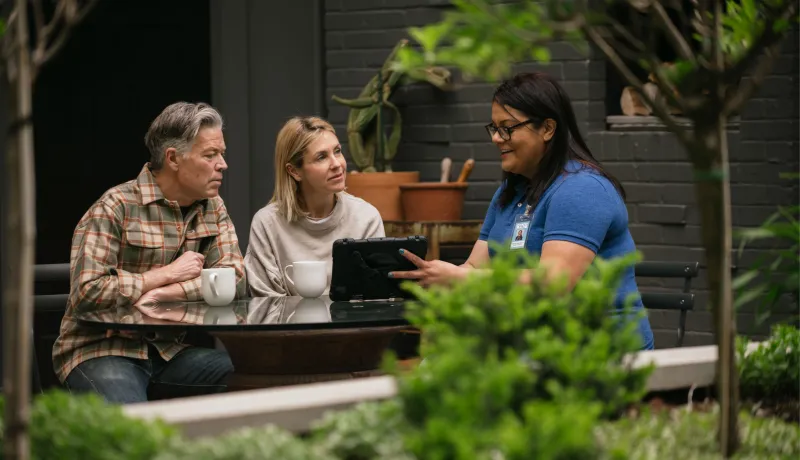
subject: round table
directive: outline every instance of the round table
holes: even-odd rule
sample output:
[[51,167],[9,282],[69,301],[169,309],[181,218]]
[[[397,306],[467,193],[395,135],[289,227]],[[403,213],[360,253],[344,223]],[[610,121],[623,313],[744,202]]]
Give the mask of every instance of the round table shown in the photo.
[[390,343],[399,334],[417,334],[404,317],[404,300],[333,302],[326,296],[313,299],[289,296],[238,299],[223,307],[211,307],[203,301],[167,303],[145,308],[121,308],[77,314],[77,320],[82,327],[121,332],[136,332],[154,337],[159,334],[198,331],[206,332],[220,341],[229,354],[235,369],[228,382],[229,391],[355,378],[379,375],[381,360]]

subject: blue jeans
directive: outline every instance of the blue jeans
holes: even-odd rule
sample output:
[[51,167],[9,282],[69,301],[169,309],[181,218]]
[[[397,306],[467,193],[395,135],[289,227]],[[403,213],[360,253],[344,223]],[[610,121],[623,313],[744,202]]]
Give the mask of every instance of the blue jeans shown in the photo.
[[107,402],[114,404],[124,404],[142,402],[152,399],[163,399],[192,396],[223,392],[226,388],[225,380],[233,371],[233,366],[226,351],[195,347],[189,347],[181,351],[169,361],[165,361],[152,346],[148,345],[149,358],[145,360],[124,357],[110,356],[95,358],[83,362],[71,371],[65,382],[65,386],[72,392],[94,392],[104,397]]

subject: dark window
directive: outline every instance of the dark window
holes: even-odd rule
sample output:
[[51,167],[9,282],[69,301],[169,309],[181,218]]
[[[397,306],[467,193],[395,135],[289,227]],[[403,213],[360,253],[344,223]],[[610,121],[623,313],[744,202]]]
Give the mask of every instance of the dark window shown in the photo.
[[[650,50],[655,48],[658,59],[663,62],[672,62],[679,58],[677,53],[664,34],[656,25],[656,20],[647,14],[637,12],[625,2],[615,2],[609,9],[609,15],[629,30],[632,35],[650,46]],[[663,2],[667,12],[675,25],[683,34],[687,41],[694,49],[698,49],[699,44],[692,38],[693,30],[689,22],[693,13],[692,0],[684,0],[680,2]],[[620,100],[624,87],[629,85],[610,61],[606,61],[607,70],[606,75],[606,105],[607,115],[623,115],[620,104]],[[649,72],[642,68],[637,62],[638,57],[626,53],[617,47],[620,56],[637,77],[643,82],[647,81]],[[620,44],[625,45],[627,41],[621,35],[615,38]],[[682,11],[677,10],[669,5],[674,5],[682,6]]]

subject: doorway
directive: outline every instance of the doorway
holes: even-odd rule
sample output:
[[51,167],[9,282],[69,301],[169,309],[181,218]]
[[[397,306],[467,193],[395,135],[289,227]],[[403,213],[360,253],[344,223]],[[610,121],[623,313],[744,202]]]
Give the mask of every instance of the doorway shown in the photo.
[[75,30],[68,43],[40,75],[34,93],[34,121],[36,162],[37,264],[69,262],[72,233],[77,223],[90,206],[109,188],[135,178],[149,158],[143,139],[150,122],[170,103],[181,100],[194,102],[211,100],[209,0],[105,0],[99,2],[81,26]]

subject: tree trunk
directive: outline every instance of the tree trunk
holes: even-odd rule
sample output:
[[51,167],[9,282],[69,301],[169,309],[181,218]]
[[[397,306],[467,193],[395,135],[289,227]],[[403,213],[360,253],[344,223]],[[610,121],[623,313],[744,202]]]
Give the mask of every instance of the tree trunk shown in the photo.
[[31,64],[28,37],[27,0],[16,0],[17,19],[12,30],[15,52],[6,68],[12,114],[7,153],[9,202],[7,223],[8,277],[4,292],[3,338],[4,358],[3,380],[5,401],[5,434],[4,459],[28,459],[30,452],[28,432],[30,421],[30,393],[32,324],[33,276],[35,241],[35,177],[33,159],[32,94]]
[[719,441],[722,454],[727,458],[733,455],[739,446],[738,427],[738,378],[735,359],[735,316],[732,301],[731,270],[731,252],[732,242],[729,167],[726,126],[726,119],[720,118],[707,124],[696,124],[695,134],[699,149],[703,150],[703,157],[712,161],[694,165],[701,173],[696,182],[696,190],[702,218],[702,239],[705,248],[711,304],[715,317],[715,329],[718,348],[717,375],[717,396],[720,406]]

